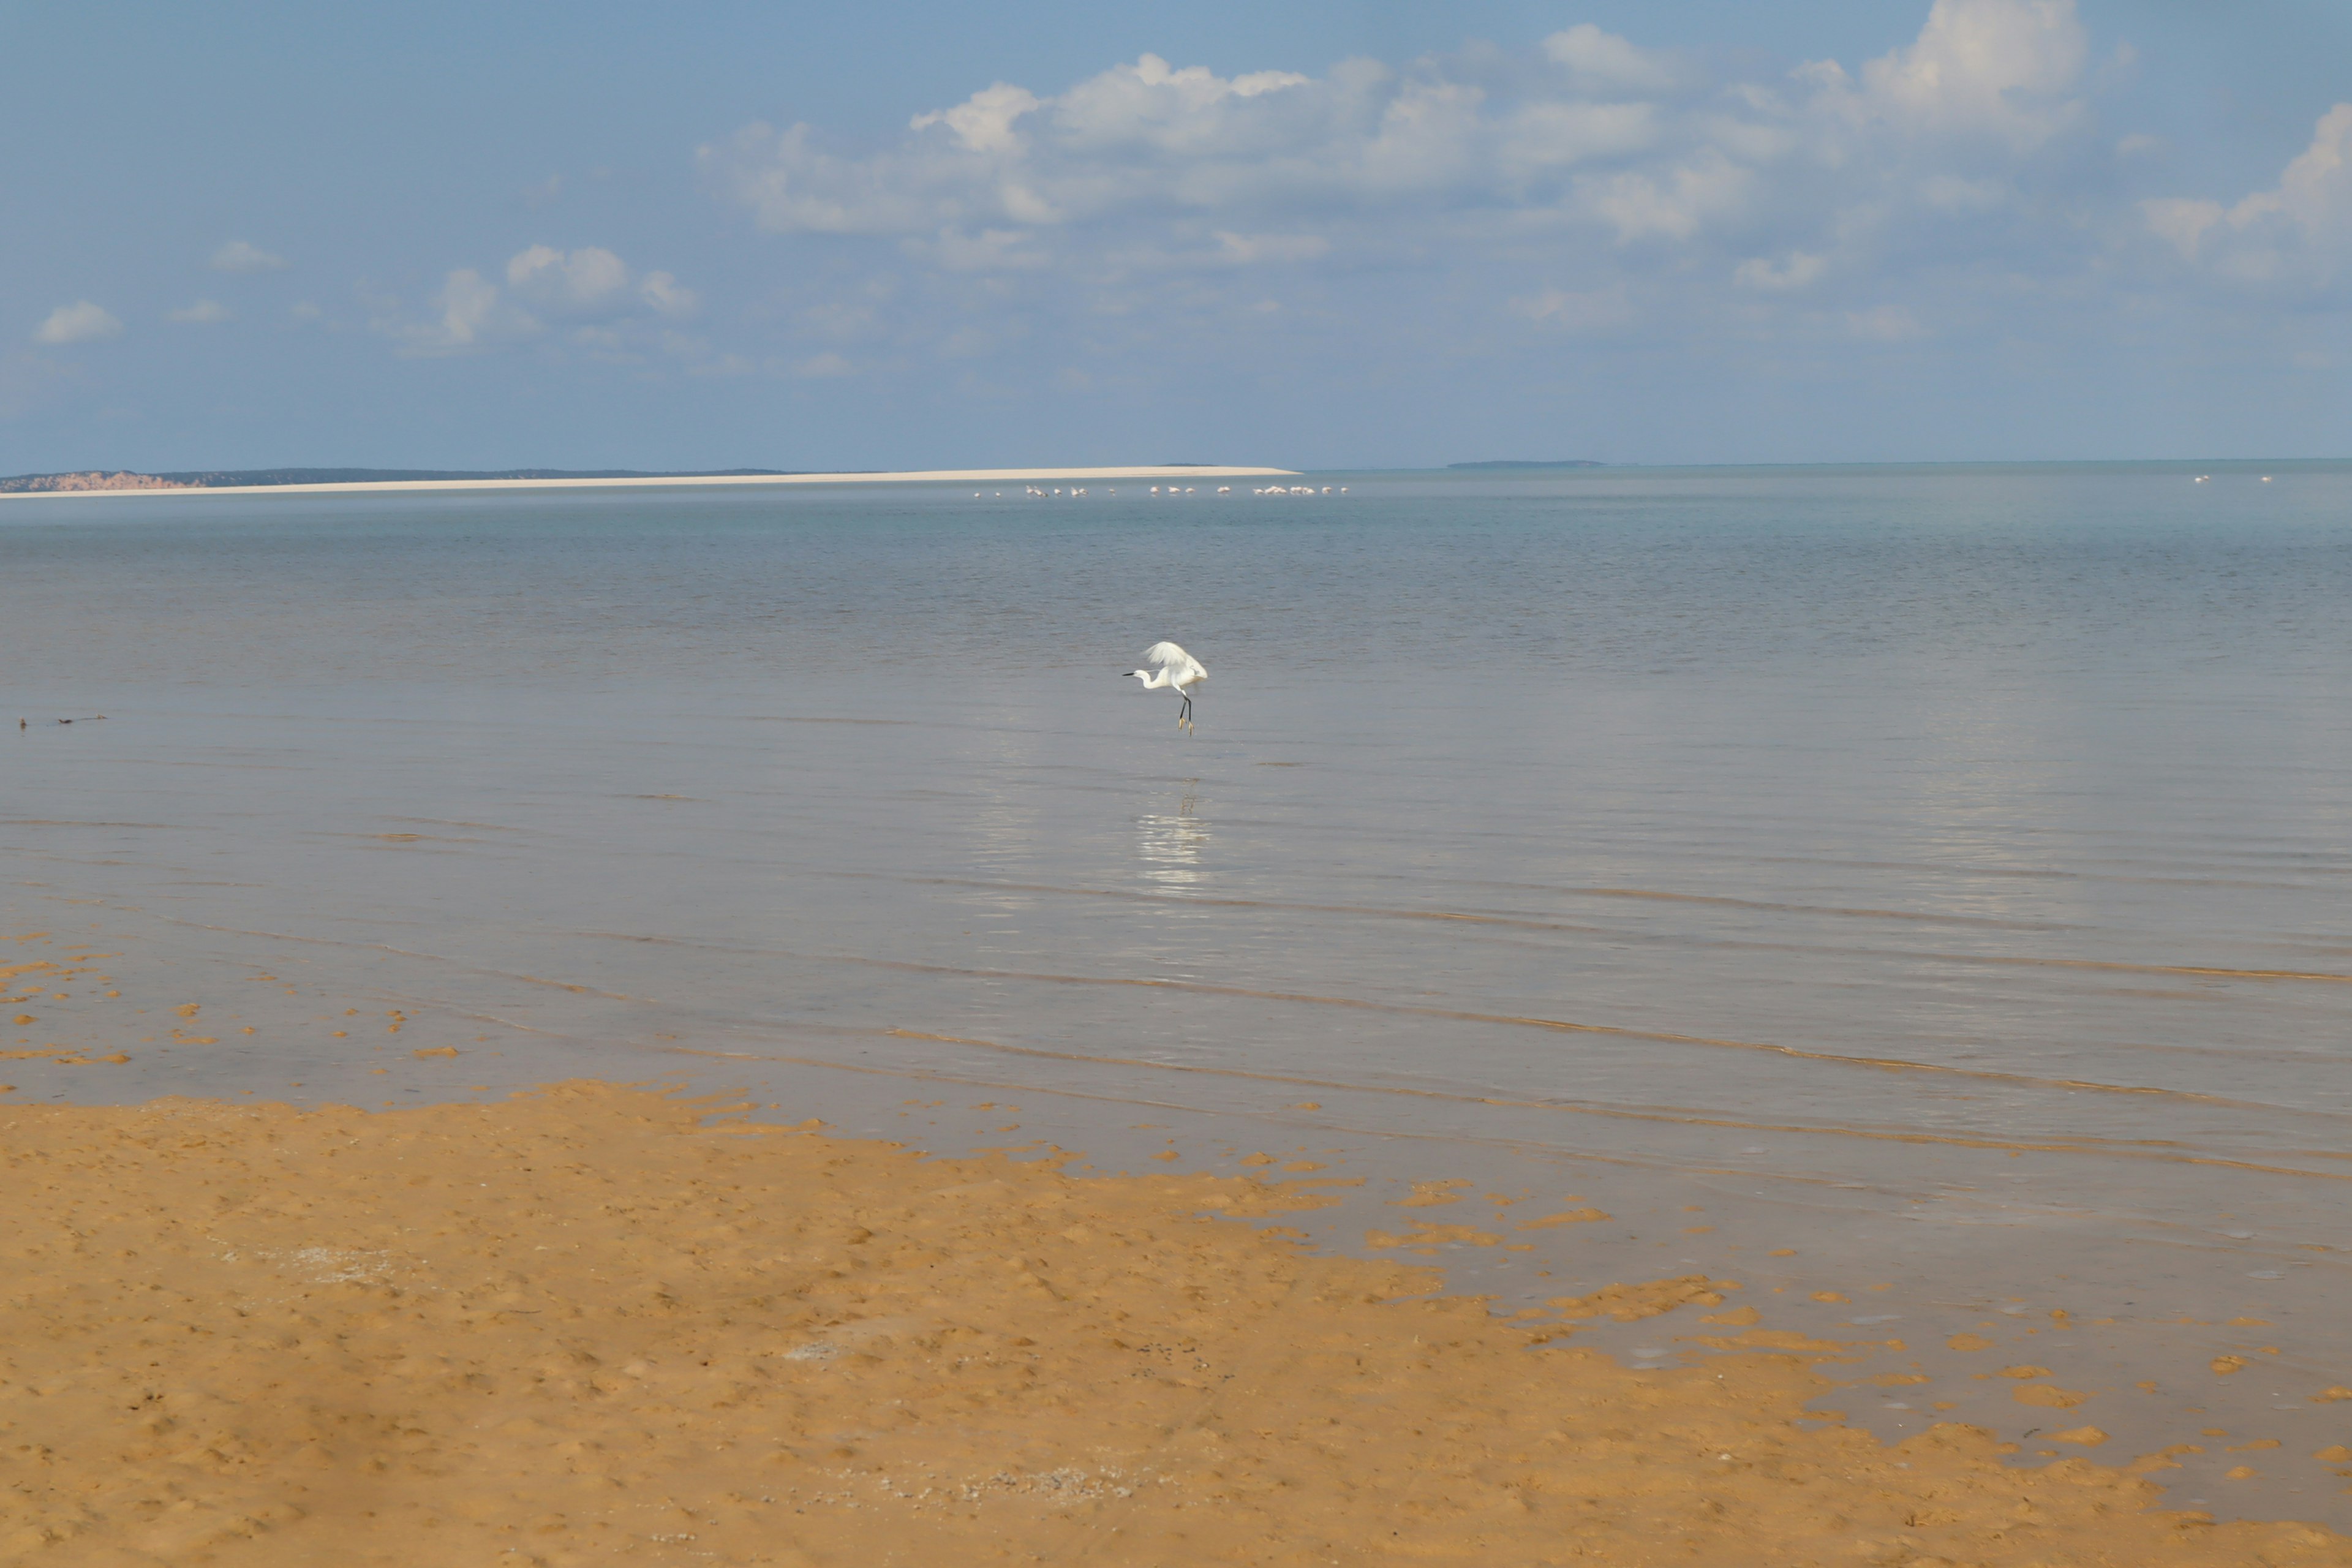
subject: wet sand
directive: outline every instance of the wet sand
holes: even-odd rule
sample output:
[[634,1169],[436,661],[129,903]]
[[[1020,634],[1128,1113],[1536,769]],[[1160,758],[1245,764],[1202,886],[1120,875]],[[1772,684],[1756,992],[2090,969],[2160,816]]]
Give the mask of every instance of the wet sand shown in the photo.
[[[1265,1180],[1192,1174],[1076,1177],[1047,1152],[934,1160],[905,1146],[744,1120],[719,1105],[583,1081],[488,1103],[383,1111],[194,1100],[0,1109],[11,1203],[0,1216],[9,1286],[0,1296],[0,1562],[489,1563],[1357,1563],[2352,1564],[2352,1540],[2297,1524],[2226,1522],[2150,1507],[2165,1456],[2115,1455],[2087,1420],[2056,1435],[2074,1457],[2024,1470],[1986,1433],[1947,1425],[1894,1446],[1807,1412],[1849,1350],[1776,1325],[1770,1299],[1706,1276],[1628,1285],[1501,1317],[1431,1269],[1311,1253],[1280,1218],[1330,1201],[1332,1177],[1262,1163]],[[1583,1323],[1654,1317],[1690,1364],[1638,1371],[1582,1345]],[[2018,1394],[2075,1421],[2061,1370],[2014,1366]],[[1574,1209],[1515,1223],[1573,1233],[1593,1215]]]

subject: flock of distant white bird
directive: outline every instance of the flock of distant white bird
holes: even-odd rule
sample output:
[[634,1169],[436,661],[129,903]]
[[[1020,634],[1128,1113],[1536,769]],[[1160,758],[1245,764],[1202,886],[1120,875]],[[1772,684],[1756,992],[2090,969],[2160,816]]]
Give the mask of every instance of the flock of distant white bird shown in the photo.
[[[1163,640],[1149,648],[1143,658],[1147,668],[1125,672],[1141,682],[1144,689],[1171,689],[1181,700],[1176,722],[1180,730],[1192,734],[1194,697],[1205,684],[1208,674],[1204,665],[1177,643]],[[1258,496],[1309,496],[1346,493],[1347,487],[1275,486],[1252,489]],[[1086,486],[1067,489],[1030,486],[1026,492],[1033,497],[1064,496],[1077,497],[1088,494]],[[1150,494],[1172,496],[1195,494],[1197,487],[1171,487],[1150,486]],[[1214,494],[1231,494],[1231,486],[1219,486]],[[2194,476],[2196,483],[2209,482],[2210,475]],[[2271,482],[2271,476],[2263,475],[2261,482]]]
[[[1251,494],[1261,497],[1311,497],[1348,493],[1348,486],[1274,486],[1252,489]],[[1029,497],[1074,499],[1089,495],[1090,487],[1046,488],[1032,485],[1024,488]],[[1149,486],[1149,495],[1168,497],[1189,496],[1198,493],[1198,487],[1158,486]],[[1232,485],[1219,485],[1212,492],[1221,496],[1233,493]],[[973,499],[990,499],[990,492],[974,491]],[[1111,496],[1118,494],[1116,487],[1106,487],[1106,494]],[[1004,492],[995,491],[992,498],[1003,499]]]

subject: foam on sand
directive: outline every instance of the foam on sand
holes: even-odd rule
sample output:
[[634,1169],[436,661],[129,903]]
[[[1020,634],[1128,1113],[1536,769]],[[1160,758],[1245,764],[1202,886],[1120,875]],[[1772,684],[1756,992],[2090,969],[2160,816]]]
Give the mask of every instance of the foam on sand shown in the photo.
[[[0,1561],[450,1565],[631,1561],[759,1564],[1360,1563],[2352,1564],[2352,1541],[2316,1529],[2158,1512],[2139,1472],[2076,1458],[2020,1470],[1984,1433],[1948,1425],[1894,1447],[1804,1413],[1839,1348],[1719,1312],[1690,1364],[1637,1371],[1573,1342],[1591,1300],[1505,1321],[1476,1298],[1440,1296],[1436,1270],[1312,1254],[1279,1230],[1229,1222],[1318,1203],[1311,1190],[1198,1174],[1084,1179],[1004,1156],[931,1161],[900,1146],[709,1118],[714,1107],[606,1085],[569,1084],[502,1102],[382,1112],[174,1100],[139,1107],[0,1109],[7,1289],[0,1294]],[[1725,1303],[1737,1284],[1706,1279],[1624,1292],[1607,1310],[1673,1324]]]

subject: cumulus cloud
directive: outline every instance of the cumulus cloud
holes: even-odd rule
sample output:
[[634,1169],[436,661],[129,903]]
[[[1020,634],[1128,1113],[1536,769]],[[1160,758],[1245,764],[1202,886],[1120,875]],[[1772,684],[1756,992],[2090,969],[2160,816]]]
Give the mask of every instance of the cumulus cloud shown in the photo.
[[593,245],[567,251],[536,243],[509,258],[502,270],[502,285],[472,268],[452,269],[430,301],[426,320],[404,319],[395,304],[379,312],[377,327],[397,339],[406,353],[427,355],[463,353],[545,334],[552,324],[563,327],[562,341],[608,355],[644,352],[690,353],[698,342],[656,330],[654,322],[683,319],[696,311],[698,297],[668,271],[655,270],[639,277],[615,252]]
[[[2276,289],[2352,278],[2352,103],[2330,113],[2273,187],[2225,202],[2191,195],[2136,207],[2118,192],[2146,178],[2160,146],[2098,122],[2106,72],[2074,0],[1916,0],[1916,31],[1873,58],[1811,60],[1771,73],[1730,71],[1580,22],[1515,51],[1487,46],[1407,61],[1346,58],[1317,71],[1211,69],[1146,54],[1063,83],[994,79],[867,144],[845,142],[810,124],[752,124],[698,153],[706,187],[800,250],[840,252],[841,275],[897,279],[896,291],[856,300],[857,341],[951,353],[1005,353],[1018,331],[970,349],[975,312],[1040,331],[1051,321],[1109,352],[1150,341],[1168,321],[1313,332],[1382,299],[1412,298],[1422,325],[1538,343],[1563,333],[1814,341],[1846,352],[1937,340],[1953,351],[2036,332],[2028,319],[2072,310],[2168,269]],[[812,284],[787,316],[791,364],[842,338]]]
[[211,324],[229,320],[230,312],[218,302],[209,300],[200,300],[190,306],[168,312],[168,319],[175,322],[193,324]]
[[1622,241],[1655,237],[1690,240],[1709,219],[1736,217],[1760,200],[1764,193],[1757,172],[1712,147],[1702,149],[1678,166],[1657,173],[1630,172],[1580,180],[1575,190],[1587,212],[1609,224]]
[[638,296],[658,314],[667,317],[683,317],[693,313],[698,303],[695,291],[681,285],[673,275],[666,271],[656,270],[646,273],[638,284]]
[[236,273],[253,273],[284,268],[289,264],[282,258],[264,250],[245,240],[239,239],[225,243],[211,256],[210,266],[216,270]]
[[626,289],[631,280],[629,269],[617,255],[603,247],[589,247],[564,253],[544,245],[534,245],[508,260],[505,269],[506,281],[518,296],[553,310],[593,310],[612,302]]
[[952,109],[917,115],[909,124],[917,132],[944,124],[962,149],[976,153],[1002,153],[1016,147],[1015,121],[1039,109],[1041,101],[1026,89],[998,82]]
[[2251,194],[2229,206],[2207,198],[2164,198],[2144,201],[2140,211],[2150,231],[2174,247],[2184,260],[2241,283],[2325,287],[2342,277],[2352,256],[2352,101],[2336,104],[2317,122],[2310,144],[2286,165],[2275,188]]
[[429,321],[401,326],[395,329],[406,352],[417,354],[444,354],[460,353],[480,346],[486,338],[502,328],[509,331],[535,331],[537,323],[515,312],[499,310],[499,289],[471,268],[451,270],[431,302],[436,316]]
[[2022,152],[2078,124],[2085,107],[2076,93],[2089,46],[2071,0],[1936,0],[1921,33],[1912,47],[1865,64],[1858,86],[1832,61],[1809,68],[1808,75],[1822,89],[1822,104],[1855,121],[1906,133],[1994,137]]
[[896,142],[860,150],[834,146],[811,125],[751,125],[698,153],[707,182],[772,233],[881,239],[942,272],[1108,271],[1189,258],[1237,267],[1493,255],[1538,243],[1554,252],[1680,253],[1758,300],[1839,274],[1841,260],[1929,252],[1922,237],[2015,205],[2040,153],[2086,128],[2087,37],[2071,0],[1934,0],[1913,42],[1853,68],[1817,60],[1776,81],[1701,81],[1692,66],[1586,23],[1553,34],[1509,69],[1484,58],[1340,62],[1319,75],[1268,70],[1225,76],[1147,54],[1053,92],[998,80],[957,104],[915,115]]
[[1594,157],[1640,147],[1653,135],[1649,114],[1642,106],[1541,101],[1494,113],[1482,89],[1430,74],[1402,75],[1371,61],[1347,61],[1321,79],[1270,70],[1226,78],[1147,54],[1047,98],[999,82],[953,108],[916,116],[899,147],[853,157],[825,150],[813,127],[753,125],[699,154],[707,176],[771,231],[906,237],[1082,226],[1128,216],[1268,214],[1305,205],[1320,208],[1504,198],[1506,188],[1548,178]]
[[1580,87],[1603,91],[1616,89],[1635,93],[1661,90],[1674,86],[1678,77],[1666,55],[1640,47],[1588,22],[1548,37],[1541,45],[1546,57],[1565,68]]
[[85,300],[71,304],[60,306],[52,310],[34,331],[34,341],[44,344],[59,345],[117,337],[124,331],[120,319],[94,302]]

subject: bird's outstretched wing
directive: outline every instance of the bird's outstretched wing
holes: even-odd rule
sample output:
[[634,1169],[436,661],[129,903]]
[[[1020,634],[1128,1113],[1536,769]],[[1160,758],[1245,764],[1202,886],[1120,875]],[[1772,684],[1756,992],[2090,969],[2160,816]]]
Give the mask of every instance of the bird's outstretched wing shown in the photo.
[[1143,657],[1147,664],[1165,668],[1170,673],[1171,683],[1181,685],[1193,680],[1206,679],[1206,668],[1181,647],[1171,641],[1161,641],[1150,647]]

